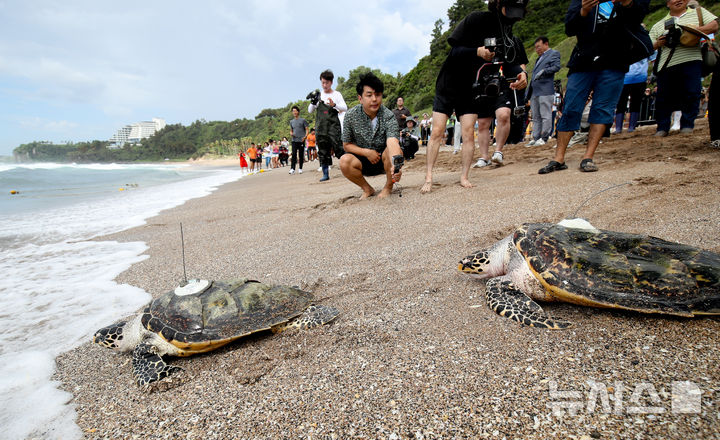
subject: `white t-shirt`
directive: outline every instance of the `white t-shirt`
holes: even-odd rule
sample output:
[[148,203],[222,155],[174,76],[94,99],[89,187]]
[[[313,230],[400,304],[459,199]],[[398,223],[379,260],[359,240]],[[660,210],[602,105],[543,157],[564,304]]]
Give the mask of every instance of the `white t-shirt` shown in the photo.
[[[326,104],[329,105],[329,98],[331,98],[335,104],[335,109],[339,112],[338,116],[342,128],[345,113],[348,109],[348,108],[341,93],[334,89],[331,93],[326,93],[323,91],[321,91],[320,99]],[[315,111],[316,106],[311,103],[308,108],[308,112],[311,113]]]

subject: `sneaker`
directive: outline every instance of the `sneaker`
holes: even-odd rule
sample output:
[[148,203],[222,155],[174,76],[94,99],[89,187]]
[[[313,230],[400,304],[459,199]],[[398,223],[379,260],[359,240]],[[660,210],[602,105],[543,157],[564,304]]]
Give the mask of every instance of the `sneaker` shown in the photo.
[[318,172],[322,172],[323,170],[322,171],[322,166],[317,169]]
[[688,127],[684,127],[680,129],[680,133],[683,134],[688,134],[693,132],[693,128]]
[[293,169],[292,168],[289,172],[290,175],[295,174],[295,170]]
[[653,135],[656,137],[664,137],[668,136],[668,132],[663,130],[659,130]]
[[503,153],[499,151],[495,151],[492,156],[491,159],[492,162],[499,166],[503,165]]
[[546,141],[544,139],[540,138],[541,139],[536,140],[534,146],[541,146],[546,144]]
[[715,140],[711,141],[710,146],[712,148],[716,148],[720,149],[720,138],[719,140]]
[[303,170],[301,169],[299,169],[298,173],[301,174],[303,173]]
[[481,168],[490,165],[490,161],[483,159],[485,158],[480,158],[476,163],[472,165],[472,168]]
[[536,145],[537,140],[533,140],[525,144],[526,147],[531,147]]

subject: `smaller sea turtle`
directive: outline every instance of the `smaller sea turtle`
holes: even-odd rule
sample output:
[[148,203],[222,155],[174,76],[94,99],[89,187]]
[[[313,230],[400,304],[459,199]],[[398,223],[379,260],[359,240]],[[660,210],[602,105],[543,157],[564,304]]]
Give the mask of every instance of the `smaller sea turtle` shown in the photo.
[[691,317],[699,315],[720,315],[720,255],[709,251],[644,235],[598,230],[582,218],[554,224],[535,223],[523,225],[514,232],[488,249],[466,257],[459,264],[459,271],[480,279],[491,278],[486,284],[486,299],[488,306],[500,315],[534,327],[561,329],[571,325],[567,322],[550,318],[535,301],[560,301],[580,305]]
[[136,383],[146,392],[169,389],[185,380],[182,368],[167,365],[161,356],[186,356],[211,351],[249,334],[265,330],[277,333],[292,327],[304,329],[316,327],[331,321],[340,313],[333,307],[312,304],[313,294],[296,288],[285,286],[271,286],[247,279],[224,281],[193,280],[153,300],[144,311],[128,322],[119,322],[99,330],[95,333],[93,341],[101,346],[124,352],[133,351],[133,372]]

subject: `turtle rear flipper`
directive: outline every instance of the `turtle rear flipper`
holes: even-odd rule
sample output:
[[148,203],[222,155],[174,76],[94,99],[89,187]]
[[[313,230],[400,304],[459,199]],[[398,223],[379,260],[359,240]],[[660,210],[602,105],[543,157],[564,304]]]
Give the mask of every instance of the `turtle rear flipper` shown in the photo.
[[489,307],[501,316],[514,320],[525,325],[539,328],[558,329],[564,329],[570,327],[572,324],[566,321],[558,320],[547,316],[541,307],[529,297],[515,287],[512,282],[498,278],[490,279],[486,284],[486,302]]
[[312,304],[298,317],[287,322],[275,326],[271,329],[273,333],[279,333],[290,328],[299,328],[304,330],[314,328],[328,323],[335,319],[339,313],[339,310],[329,306]]
[[[157,347],[151,344],[145,343],[141,343],[134,349],[132,361],[133,367],[133,373],[136,383],[144,392],[151,393],[155,391],[164,391],[174,387],[182,383],[186,380],[184,370],[179,367],[167,365],[162,358],[157,353]],[[169,375],[175,374],[172,378]]]

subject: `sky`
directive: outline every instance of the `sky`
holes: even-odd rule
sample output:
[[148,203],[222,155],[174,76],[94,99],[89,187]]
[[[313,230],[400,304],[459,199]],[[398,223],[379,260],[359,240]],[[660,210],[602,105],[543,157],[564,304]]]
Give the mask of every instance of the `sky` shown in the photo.
[[362,65],[393,74],[409,72],[429,50],[432,29],[438,17],[447,23],[447,11],[454,0],[374,0],[352,1],[280,0],[134,1],[112,2],[92,0],[37,1],[0,0],[0,155],[11,155],[14,148],[30,141],[73,142],[108,139],[120,128],[131,123],[162,117],[169,124],[189,124],[199,119],[230,121],[239,118],[253,119],[262,109],[280,107],[302,98],[319,86],[319,73],[329,67],[337,78]]

